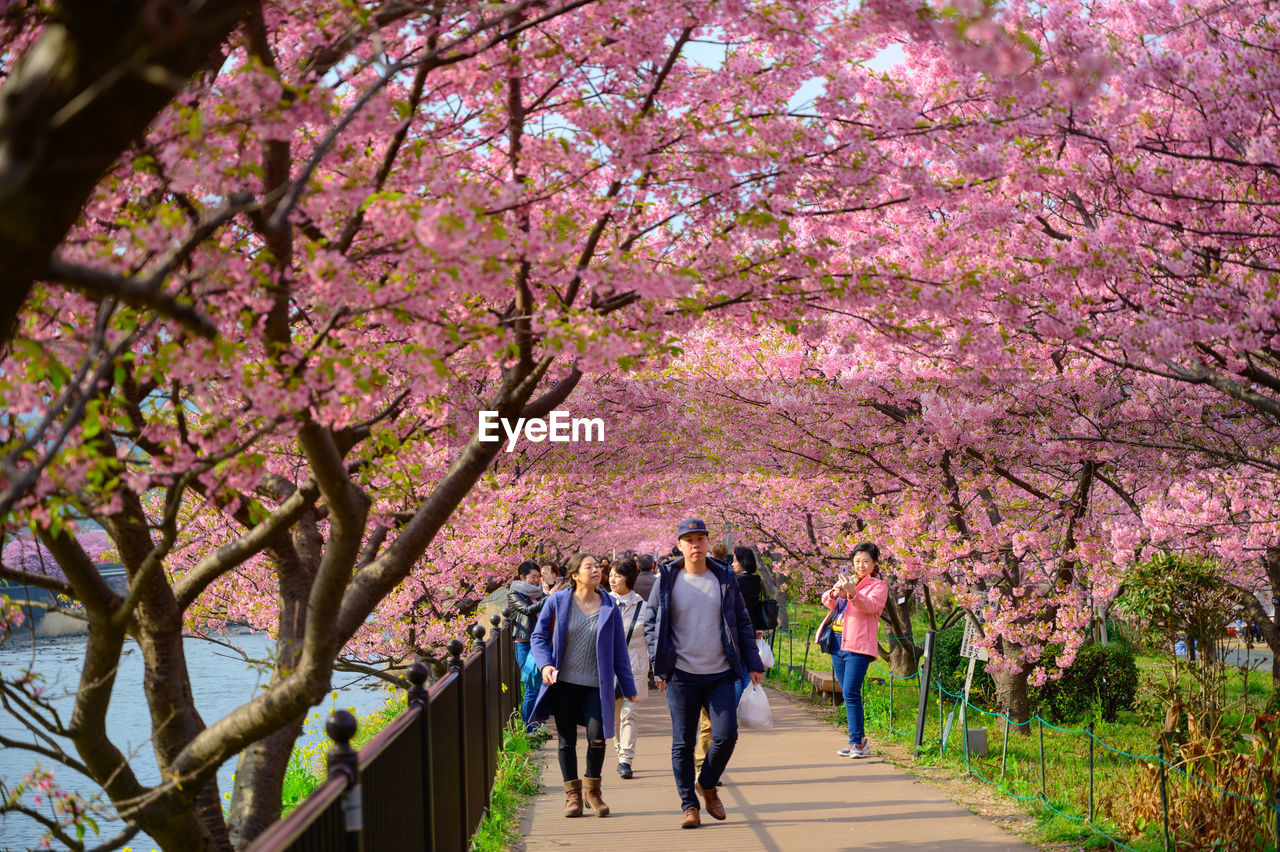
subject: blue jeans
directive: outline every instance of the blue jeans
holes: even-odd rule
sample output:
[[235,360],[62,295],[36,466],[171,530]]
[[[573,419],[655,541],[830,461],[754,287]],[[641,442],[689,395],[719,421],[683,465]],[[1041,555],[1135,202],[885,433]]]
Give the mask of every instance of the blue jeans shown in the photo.
[[[521,706],[521,718],[527,727],[540,687],[540,680],[529,678],[522,681],[523,695]],[[514,642],[517,671],[523,670],[526,659],[531,654],[531,647],[529,642]]]
[[850,744],[860,744],[865,736],[865,723],[862,696],[862,687],[868,668],[875,658],[873,656],[850,651],[839,650],[832,655],[833,672],[842,689],[846,710]]
[[712,742],[696,782],[706,790],[717,786],[736,745],[738,730],[734,689],[736,678],[732,671],[706,675],[690,674],[677,669],[667,682],[666,691],[672,723],[672,765],[682,809],[702,806],[695,792],[694,752],[701,709],[707,707],[712,729]]

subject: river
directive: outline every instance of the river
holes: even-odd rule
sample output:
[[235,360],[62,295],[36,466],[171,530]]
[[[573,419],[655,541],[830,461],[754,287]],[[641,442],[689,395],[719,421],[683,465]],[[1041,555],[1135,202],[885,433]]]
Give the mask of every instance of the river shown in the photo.
[[[187,638],[185,648],[196,705],[207,725],[251,698],[268,677],[264,668],[250,665],[231,650],[200,639]],[[139,648],[130,640],[125,646],[108,716],[108,731],[114,743],[131,758],[130,763],[142,783],[152,784],[160,780],[150,743],[149,713],[142,692],[143,665]],[[43,687],[65,721],[70,715],[84,648],[84,636],[37,640],[35,644],[19,637],[0,645],[0,672],[9,680],[24,668],[33,668],[44,675]],[[336,699],[330,695],[317,709],[324,711],[320,719],[308,725],[307,739],[320,737],[324,717],[332,707],[351,707],[358,716],[383,706],[387,696],[380,683],[353,675],[335,674]],[[0,815],[0,849],[13,850],[38,848],[43,829],[25,815]],[[0,778],[11,787],[31,770],[37,756],[23,749],[0,749]],[[220,637],[244,650],[252,659],[267,659],[275,644],[264,635],[246,632]],[[58,764],[55,775],[60,787],[91,795],[97,788],[82,776]],[[29,732],[12,716],[0,708],[0,735],[32,741]],[[97,843],[91,829],[85,839],[90,848],[113,837],[125,826],[120,822],[101,824]],[[236,760],[227,761],[217,773],[221,794],[229,793]],[[157,845],[148,837],[139,833],[127,845],[137,852],[154,849]],[[76,754],[69,743],[63,743],[69,754]]]

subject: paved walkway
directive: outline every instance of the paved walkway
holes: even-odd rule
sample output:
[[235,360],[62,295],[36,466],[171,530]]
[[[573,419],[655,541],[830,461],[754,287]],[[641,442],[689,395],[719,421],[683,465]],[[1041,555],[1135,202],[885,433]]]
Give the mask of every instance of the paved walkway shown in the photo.
[[1229,640],[1224,651],[1224,659],[1227,664],[1239,667],[1245,667],[1269,675],[1271,671],[1273,655],[1265,644],[1259,643],[1249,650],[1241,640]]
[[[839,731],[807,714],[790,696],[771,689],[769,693],[775,724],[770,731],[743,731],[720,790],[729,818],[716,823],[703,811],[701,829],[681,831],[679,803],[670,766],[670,724],[665,699],[655,692],[644,702],[634,779],[623,781],[616,776],[613,746],[609,742],[602,791],[613,813],[603,820],[587,811],[581,819],[565,819],[554,737],[543,746],[543,792],[526,812],[523,827],[527,851],[570,848],[598,850],[719,850],[784,852],[790,850],[889,849],[981,852],[1034,849],[879,758],[852,761],[833,754],[843,744]],[[583,738],[579,736],[579,761],[583,759]]]

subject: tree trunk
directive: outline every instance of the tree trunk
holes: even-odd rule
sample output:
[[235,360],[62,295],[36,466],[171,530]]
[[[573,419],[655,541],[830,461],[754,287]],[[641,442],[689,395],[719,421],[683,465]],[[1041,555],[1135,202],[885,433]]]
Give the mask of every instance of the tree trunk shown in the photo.
[[235,849],[246,849],[267,827],[280,818],[284,774],[296,741],[302,730],[305,719],[305,714],[242,751],[237,765],[232,803],[228,816],[231,829],[231,843]]
[[[0,257],[0,346],[10,337],[18,312],[35,281],[45,277],[50,257],[82,212],[82,208],[103,175],[124,151],[142,136],[153,119],[176,95],[174,81],[183,82],[208,65],[250,4],[240,0],[215,0],[198,4],[174,3],[159,6],[138,0],[117,2],[58,4],[56,19],[45,27],[36,45],[27,48],[0,89],[6,108],[0,111]],[[134,67],[143,58],[153,73],[117,72]],[[68,112],[66,120],[52,119]]]
[[[228,819],[231,843],[235,849],[245,849],[280,816],[283,782],[291,753],[305,722],[305,712],[270,735],[242,751],[238,762]],[[294,529],[292,537],[282,536],[267,551],[279,580],[279,613],[275,666],[272,683],[277,683],[298,666],[306,625],[308,596],[323,552],[323,540],[318,530],[316,513],[312,510],[304,514]]]
[[[1011,732],[1023,736],[1030,736],[1030,725],[1026,723],[1031,717],[1028,689],[1029,672],[1026,666],[1019,666],[1015,671],[1000,673],[990,672],[995,685],[998,709],[1011,719]],[[1015,656],[1021,649],[1001,638],[999,642],[1001,654],[1007,658]]]
[[[914,610],[914,601],[910,596],[900,595],[891,585],[887,602],[881,617],[888,629],[887,646],[880,646],[878,650],[880,659],[887,661],[893,674],[898,677],[909,677],[918,671],[920,657],[923,653],[923,647],[915,642],[912,630],[911,617]],[[903,603],[897,603],[900,597]]]

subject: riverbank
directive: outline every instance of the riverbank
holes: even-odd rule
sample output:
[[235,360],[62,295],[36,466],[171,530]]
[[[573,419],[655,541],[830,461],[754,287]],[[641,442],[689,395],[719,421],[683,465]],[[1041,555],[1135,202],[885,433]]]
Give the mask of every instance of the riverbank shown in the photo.
[[[216,638],[224,645],[188,636],[184,644],[189,669],[200,674],[192,679],[195,704],[205,722],[210,724],[253,697],[270,675],[266,667],[246,660],[270,660],[274,643],[268,636],[247,631],[231,631]],[[0,646],[0,670],[8,679],[26,668],[36,672],[54,709],[67,719],[74,702],[85,644],[83,635],[32,640],[29,633],[17,634]],[[142,783],[153,784],[160,780],[150,743],[150,715],[144,696],[142,654],[131,640],[124,647],[106,725],[112,741],[130,758],[130,764]],[[381,682],[367,675],[335,675],[328,698],[311,711],[323,718],[333,707],[344,707],[361,716],[382,707],[387,697]],[[14,814],[0,817],[0,848],[38,848],[43,830],[30,818]],[[11,787],[37,764],[50,769],[51,762],[19,748],[0,748],[0,778]],[[56,767],[54,776],[58,786],[88,797],[97,789],[89,780],[66,768]],[[29,731],[9,713],[0,713],[0,736],[31,742]],[[97,839],[91,833],[85,840],[91,847],[112,837],[125,827],[118,821],[103,821]],[[220,793],[230,793],[235,766],[234,758],[217,771]],[[156,848],[151,839],[139,834],[128,844],[138,852]],[[70,750],[68,741],[59,743]]]

